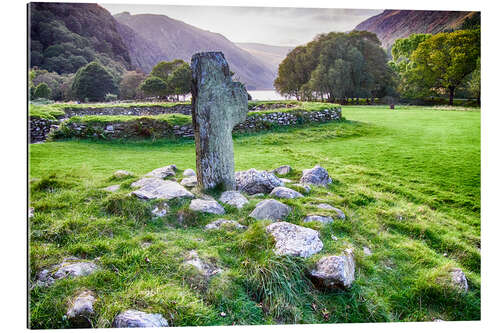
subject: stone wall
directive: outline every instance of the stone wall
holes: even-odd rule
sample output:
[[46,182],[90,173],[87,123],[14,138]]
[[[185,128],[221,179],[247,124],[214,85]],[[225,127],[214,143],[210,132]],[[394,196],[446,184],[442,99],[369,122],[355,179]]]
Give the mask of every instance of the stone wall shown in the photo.
[[36,117],[31,117],[29,123],[30,143],[34,143],[44,141],[52,128],[54,130],[58,128],[59,120],[54,120],[44,119]]
[[186,115],[191,115],[191,104],[178,104],[170,107],[158,106],[146,106],[124,107],[117,106],[103,107],[92,107],[86,108],[68,107],[64,109],[67,118],[68,117],[90,115],[133,115],[137,116],[154,115],[174,113],[178,113]]
[[[193,138],[194,132],[191,124],[181,126],[179,125],[171,125],[165,120],[160,120],[152,118],[140,118],[132,121],[79,123],[67,120],[56,130],[52,133],[53,139],[74,137],[81,138],[95,138],[108,139],[131,138]],[[312,111],[296,110],[285,112],[280,112],[252,114],[250,112],[245,121],[235,126],[233,133],[245,133],[266,130],[279,126],[290,126],[311,123],[319,123],[338,120],[341,119],[341,107],[334,107],[329,109],[325,109],[321,111]]]

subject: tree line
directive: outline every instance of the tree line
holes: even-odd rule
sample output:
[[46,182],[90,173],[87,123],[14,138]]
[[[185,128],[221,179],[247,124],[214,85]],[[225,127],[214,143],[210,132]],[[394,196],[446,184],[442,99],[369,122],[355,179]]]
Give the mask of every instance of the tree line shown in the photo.
[[387,97],[391,100],[398,98],[416,100],[434,97],[447,96],[449,104],[453,104],[454,97],[459,93],[461,97],[471,97],[480,100],[480,27],[478,17],[465,21],[460,30],[443,32],[435,35],[425,34],[413,34],[406,38],[396,40],[391,50],[391,60],[375,34],[364,31],[355,31],[348,33],[338,33],[334,32],[320,35],[306,45],[295,47],[279,65],[278,76],[274,83],[276,90],[285,96],[294,97],[299,100],[324,100],[343,103],[350,98],[376,98]]
[[184,61],[177,59],[170,62],[162,61],[155,66],[148,75],[138,71],[125,71],[122,76],[116,77],[108,68],[98,61],[93,61],[81,67],[76,73],[60,74],[35,67],[30,70],[29,84],[30,100],[43,98],[58,101],[64,101],[77,100],[83,102],[96,102],[105,101],[139,99],[147,97],[155,97],[165,99],[176,100],[190,92],[191,73],[190,66]]

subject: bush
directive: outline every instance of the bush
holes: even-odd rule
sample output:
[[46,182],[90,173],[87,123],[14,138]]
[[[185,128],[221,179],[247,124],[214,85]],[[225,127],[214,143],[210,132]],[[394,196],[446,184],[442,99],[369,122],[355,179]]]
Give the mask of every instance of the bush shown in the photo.
[[39,98],[43,98],[47,99],[50,98],[51,93],[51,89],[49,87],[46,83],[39,83],[41,84],[37,85],[34,91],[33,96],[35,99]]
[[97,62],[92,62],[79,70],[76,75],[72,86],[73,94],[79,101],[86,100],[93,102],[98,101],[104,101],[106,94],[110,93],[113,94],[118,94],[118,88],[114,81],[112,76],[107,69]]

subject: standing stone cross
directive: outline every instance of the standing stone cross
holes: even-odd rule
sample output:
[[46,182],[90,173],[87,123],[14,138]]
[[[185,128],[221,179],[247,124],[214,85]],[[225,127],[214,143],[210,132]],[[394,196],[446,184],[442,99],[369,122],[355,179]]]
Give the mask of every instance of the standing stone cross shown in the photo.
[[223,190],[235,190],[234,158],[232,132],[234,126],[245,120],[248,109],[248,95],[244,86],[239,82],[232,82],[229,67],[222,52],[204,52],[194,54],[191,60],[192,80],[191,90],[192,98],[192,117],[196,148],[196,164],[198,185],[204,190],[219,187]]

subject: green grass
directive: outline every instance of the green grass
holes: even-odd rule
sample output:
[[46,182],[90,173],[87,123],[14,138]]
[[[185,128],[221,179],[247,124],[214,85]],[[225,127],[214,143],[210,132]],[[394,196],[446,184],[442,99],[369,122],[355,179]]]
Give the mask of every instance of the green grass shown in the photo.
[[[177,178],[181,178],[182,170],[195,167],[195,148],[192,140],[129,141],[125,142],[73,140],[30,145],[30,205],[36,209],[30,224],[30,276],[70,255],[97,260],[103,270],[86,277],[59,281],[49,288],[33,288],[30,297],[30,324],[37,328],[62,328],[70,326],[63,317],[69,299],[82,288],[90,288],[98,295],[93,326],[109,327],[115,315],[126,308],[162,313],[173,326],[292,323],[317,323],[444,320],[480,320],[480,112],[416,107],[397,107],[396,111],[383,107],[342,107],[345,121],[235,136],[234,143],[236,169],[271,169],[289,163],[295,171],[287,177],[298,181],[301,170],[320,164],[330,172],[333,182],[327,189],[315,188],[303,198],[283,201],[294,208],[287,221],[302,225],[304,215],[319,212],[313,204],[326,202],[342,209],[348,218],[327,226],[311,223],[306,225],[320,231],[325,249],[308,259],[278,257],[272,253],[272,241],[264,231],[267,222],[254,222],[248,215],[260,199],[253,198],[241,211],[226,206],[226,216],[250,227],[244,232],[226,230],[205,232],[203,226],[216,218],[188,212],[189,202],[181,200],[170,203],[170,213],[162,219],[153,219],[149,212],[154,204],[129,197],[129,184],[152,169],[174,163],[180,169]],[[323,254],[340,254],[347,246],[355,248],[356,280],[350,291],[327,292],[315,290],[305,273]],[[183,266],[182,261],[191,249],[224,270],[207,283]],[[463,268],[469,283],[469,293],[460,295],[446,280],[451,267]],[[131,170],[136,176],[121,180],[114,179],[111,174],[118,169]],[[112,184],[121,184],[121,188],[115,195],[100,190]],[[374,254],[365,257],[362,246],[368,246]],[[184,214],[184,223],[177,222],[177,214]]]
[[150,119],[158,121],[164,121],[173,126],[178,125],[183,126],[191,123],[191,116],[175,113],[170,114],[165,114],[146,116],[139,116],[117,115],[99,115],[75,116],[71,117],[68,121],[74,123],[88,124],[101,123],[126,122],[132,122],[141,119]]

